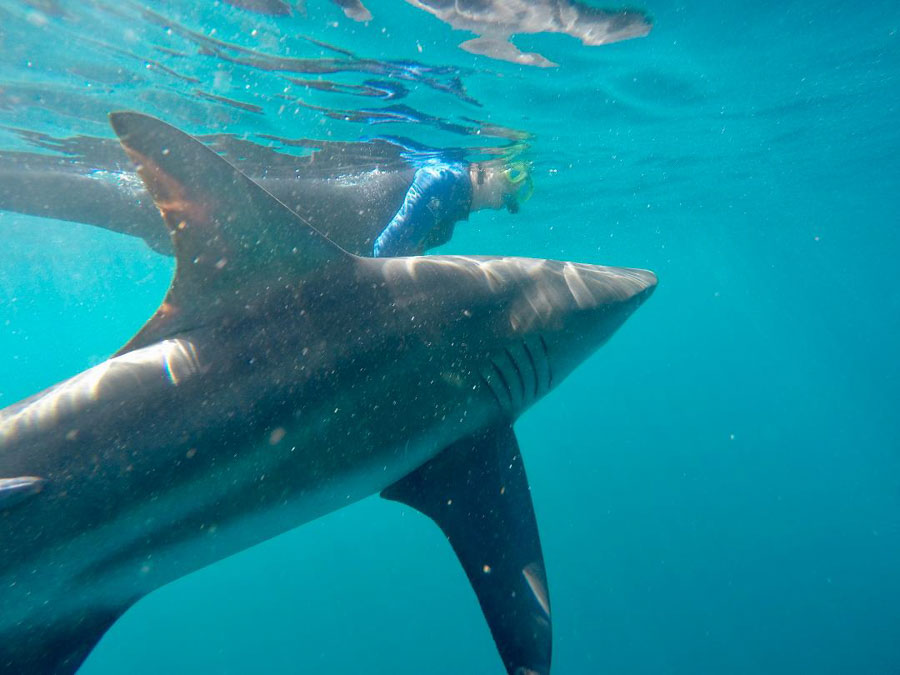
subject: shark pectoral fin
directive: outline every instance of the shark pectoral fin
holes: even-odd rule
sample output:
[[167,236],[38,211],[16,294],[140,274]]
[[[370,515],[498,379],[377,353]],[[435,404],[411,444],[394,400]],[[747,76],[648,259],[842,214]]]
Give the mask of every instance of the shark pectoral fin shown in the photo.
[[357,259],[321,234],[276,198],[199,141],[156,118],[133,112],[110,113],[110,122],[162,214],[172,240],[176,261],[176,274],[166,298],[155,315],[119,353],[129,351],[192,326],[203,325],[222,315],[222,307],[248,307],[271,289],[296,284],[307,273],[338,265],[343,269]]
[[552,636],[549,600],[539,537],[524,466],[512,428],[507,426],[457,442],[418,469],[382,491],[383,498],[406,503],[431,518],[447,536],[474,589],[508,673],[542,675],[549,673]]
[[26,673],[64,675],[74,674],[113,623],[129,608],[130,604],[120,608],[91,608],[80,611],[73,615],[52,618],[52,622],[45,624],[22,623],[12,634],[4,634],[0,644],[0,673]]
[[31,476],[23,476],[12,478],[0,478],[0,510],[7,508],[19,503],[25,499],[40,492],[45,482],[42,478]]

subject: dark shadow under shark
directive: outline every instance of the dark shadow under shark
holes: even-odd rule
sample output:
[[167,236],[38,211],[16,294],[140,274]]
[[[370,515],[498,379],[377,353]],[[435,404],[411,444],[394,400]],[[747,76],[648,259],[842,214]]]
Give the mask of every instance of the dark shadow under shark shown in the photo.
[[550,604],[538,531],[513,421],[598,348],[653,291],[657,279],[648,271],[521,258],[448,256],[372,259],[348,254],[206,146],[161,121],[135,113],[115,113],[111,123],[163,215],[176,255],[176,273],[164,302],[143,328],[112,358],[0,412],[0,671],[7,673],[73,673],[111,624],[138,599],[175,579],[373,493],[408,504],[431,518],[445,532],[475,591],[508,674],[548,674],[551,660]]

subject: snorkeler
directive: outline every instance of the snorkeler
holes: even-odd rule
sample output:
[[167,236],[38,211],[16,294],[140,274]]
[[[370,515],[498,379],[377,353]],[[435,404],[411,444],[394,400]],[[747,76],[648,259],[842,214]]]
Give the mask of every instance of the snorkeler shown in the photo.
[[[207,137],[210,146],[319,231],[350,252],[364,256],[416,255],[450,241],[456,221],[467,219],[472,210],[506,207],[513,214],[532,191],[527,164],[496,159],[470,163],[448,151],[435,151],[383,139],[353,143],[315,142],[316,152],[300,158],[251,143],[224,136]],[[108,140],[81,137],[41,143],[50,149],[68,154],[64,157],[22,152],[0,152],[0,209],[27,214],[89,224],[141,238],[155,251],[172,256],[171,243],[158,226],[157,209],[123,153]]]
[[518,213],[520,201],[525,201],[531,196],[532,184],[527,165],[523,162],[505,162],[498,160],[469,163],[462,160],[448,159],[441,153],[419,151],[403,153],[417,169],[402,204],[388,224],[375,240],[371,254],[377,257],[385,257],[422,254],[425,250],[439,246],[450,240],[456,222],[468,219],[470,212],[486,208],[499,209],[505,207],[511,213]]

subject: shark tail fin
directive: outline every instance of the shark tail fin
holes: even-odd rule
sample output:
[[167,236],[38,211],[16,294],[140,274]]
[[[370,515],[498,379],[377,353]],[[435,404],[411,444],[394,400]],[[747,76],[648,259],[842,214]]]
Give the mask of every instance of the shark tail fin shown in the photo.
[[44,625],[22,625],[15,635],[0,635],[0,673],[31,673],[43,675],[71,675],[75,673],[105,633],[129,606],[119,608],[96,608],[58,619]]
[[119,353],[127,352],[186,329],[212,323],[225,309],[255,306],[273,288],[296,286],[306,274],[328,267],[345,267],[357,259],[321,234],[281,202],[201,142],[156,118],[133,112],[111,113],[110,123],[153,198],[168,229],[176,256],[176,273],[168,293],[158,311]]
[[431,518],[447,536],[476,594],[507,671],[511,675],[547,675],[550,668],[552,633],[549,601],[542,552],[527,479],[516,439],[511,427],[504,426],[462,440],[450,446],[429,462],[382,491],[382,497],[407,504]]

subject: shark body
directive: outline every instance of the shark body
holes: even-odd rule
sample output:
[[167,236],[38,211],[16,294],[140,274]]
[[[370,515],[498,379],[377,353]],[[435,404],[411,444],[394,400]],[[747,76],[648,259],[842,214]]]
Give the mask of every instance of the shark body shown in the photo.
[[138,334],[111,359],[0,412],[0,672],[73,673],[107,629],[133,602],[172,580],[373,493],[408,504],[432,518],[447,535],[476,592],[508,674],[548,674],[551,644],[550,607],[536,522],[512,422],[608,338],[655,288],[656,278],[646,271],[530,259],[445,256],[379,259],[354,257],[299,220],[297,215],[201,143],[158,120],[134,113],[115,113],[111,122],[164,217],[176,256],[176,273],[164,303]]

